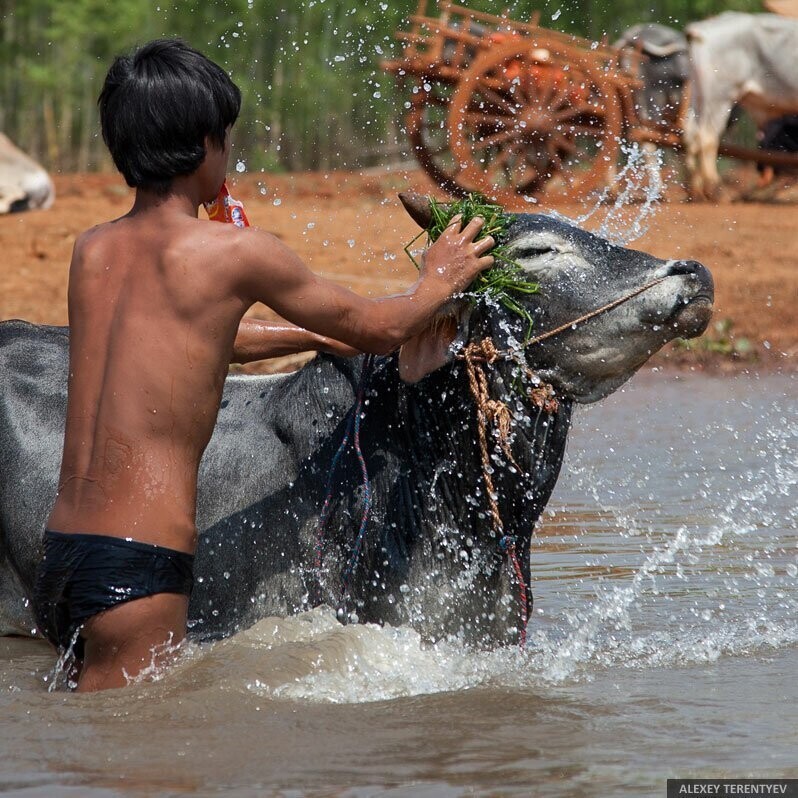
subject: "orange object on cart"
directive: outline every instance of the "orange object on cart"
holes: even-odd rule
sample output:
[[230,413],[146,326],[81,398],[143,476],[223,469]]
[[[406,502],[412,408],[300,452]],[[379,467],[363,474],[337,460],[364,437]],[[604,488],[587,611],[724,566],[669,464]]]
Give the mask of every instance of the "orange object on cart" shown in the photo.
[[205,209],[208,214],[209,220],[227,223],[230,223],[240,228],[249,227],[250,225],[242,203],[231,196],[225,182],[222,186],[215,200],[204,204]]

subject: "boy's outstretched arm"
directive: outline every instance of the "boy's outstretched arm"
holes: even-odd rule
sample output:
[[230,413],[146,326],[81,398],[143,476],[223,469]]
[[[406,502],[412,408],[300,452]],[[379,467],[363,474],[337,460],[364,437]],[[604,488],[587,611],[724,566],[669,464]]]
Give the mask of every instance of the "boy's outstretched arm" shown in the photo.
[[240,322],[235,340],[231,359],[231,363],[242,363],[294,354],[314,350],[347,357],[357,355],[359,351],[342,343],[286,322],[245,319]]
[[483,224],[483,219],[473,219],[462,231],[459,216],[451,224],[425,253],[418,280],[404,294],[376,299],[365,298],[311,272],[297,255],[270,234],[251,228],[236,235],[239,291],[250,302],[261,301],[289,321],[325,337],[343,342],[361,351],[386,355],[423,329],[437,310],[454,294],[465,289],[481,271],[493,264],[493,258],[485,253],[496,243],[490,236],[474,242]]

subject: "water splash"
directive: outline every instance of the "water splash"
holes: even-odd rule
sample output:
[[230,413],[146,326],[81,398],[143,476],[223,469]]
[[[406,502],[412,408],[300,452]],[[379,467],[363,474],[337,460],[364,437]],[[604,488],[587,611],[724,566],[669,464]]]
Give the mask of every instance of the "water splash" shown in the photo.
[[123,667],[123,675],[126,680],[127,686],[149,682],[159,681],[171,673],[174,665],[183,659],[190,659],[193,652],[188,652],[190,646],[184,639],[174,643],[174,634],[170,630],[168,638],[164,643],[153,646],[150,650],[150,662],[136,674],[131,675]]
[[[275,659],[264,663],[247,689],[261,696],[339,703],[356,703],[487,686],[533,692],[592,680],[603,671],[617,669],[648,670],[700,665],[725,657],[763,656],[798,644],[798,593],[794,579],[798,571],[798,508],[794,500],[798,486],[798,422],[794,422],[793,401],[751,402],[751,386],[744,387],[719,406],[715,386],[701,401],[711,402],[699,415],[704,438],[699,449],[689,452],[694,470],[680,475],[674,468],[681,458],[675,456],[659,475],[672,482],[646,500],[650,486],[644,465],[654,450],[631,456],[626,470],[606,472],[608,451],[587,465],[570,464],[581,492],[593,493],[592,512],[566,540],[547,535],[533,552],[533,582],[540,608],[530,627],[530,643],[524,655],[513,648],[488,652],[467,649],[454,639],[427,645],[410,627],[338,626],[329,610],[305,619],[274,620],[253,630],[259,640],[268,641]],[[727,437],[747,456],[707,462],[707,451],[727,451]],[[669,384],[661,402],[672,408],[674,394],[697,389]],[[738,421],[756,410],[761,423],[755,429],[741,428]],[[618,570],[605,577],[600,576],[602,556]],[[705,425],[703,413],[710,407],[721,420]],[[689,424],[680,424],[685,439],[696,439]],[[607,428],[607,411],[601,408],[605,435],[618,436]],[[629,416],[621,403],[618,424]],[[663,438],[662,431],[654,428],[651,439]],[[274,667],[275,662],[289,662],[291,668]],[[696,496],[691,496],[684,485],[692,485]],[[565,550],[571,567],[563,566]],[[454,590],[450,601],[463,595]]]
[[71,690],[77,688],[77,660],[75,654],[75,647],[82,629],[81,625],[74,633],[67,648],[59,653],[58,659],[53,667],[44,677],[48,692],[54,692],[60,688]]
[[[643,562],[632,568],[632,575],[596,585],[597,599],[574,610],[565,610],[565,623],[546,630],[534,629],[532,642],[534,667],[544,679],[557,682],[588,675],[596,667],[659,667],[712,661],[723,655],[746,655],[780,648],[798,643],[798,600],[793,573],[798,573],[798,540],[785,530],[796,530],[798,514],[793,497],[798,486],[798,423],[790,422],[791,410],[775,402],[767,415],[759,408],[764,423],[752,443],[740,440],[739,445],[754,448],[754,465],[730,474],[729,464],[715,463],[715,474],[704,474],[698,493],[707,500],[704,508],[693,506],[694,523],[680,525],[671,534],[656,516],[647,523],[638,499],[620,491],[625,503],[608,507],[606,478],[596,469],[583,469],[577,480],[592,492],[605,517],[616,524],[622,538],[642,540]],[[704,431],[710,439],[721,431],[739,440],[735,424],[723,423]],[[615,543],[607,554],[613,562],[628,558]],[[781,426],[772,425],[764,419],[781,421]],[[643,477],[635,487],[645,489]],[[683,481],[693,482],[692,474]]]
[[579,226],[589,226],[598,235],[618,245],[625,245],[640,238],[646,233],[663,193],[663,184],[661,175],[663,162],[661,150],[651,150],[634,143],[622,143],[621,150],[626,157],[626,163],[616,177],[597,197],[592,207],[573,221]]
[[495,682],[500,673],[517,673],[524,665],[524,657],[514,648],[492,652],[471,652],[452,640],[427,645],[412,628],[369,625],[340,626],[332,609],[322,607],[289,619],[268,619],[247,631],[247,645],[268,645],[273,657],[264,661],[262,671],[257,678],[246,685],[247,690],[257,695],[283,699],[298,699],[334,703],[359,703],[467,689]]

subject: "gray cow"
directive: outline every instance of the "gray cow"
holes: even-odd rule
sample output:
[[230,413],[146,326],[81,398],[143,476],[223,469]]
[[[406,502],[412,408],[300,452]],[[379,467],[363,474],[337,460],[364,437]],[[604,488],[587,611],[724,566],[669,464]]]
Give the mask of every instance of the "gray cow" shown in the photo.
[[[320,573],[312,567],[330,467],[355,398],[361,361],[320,356],[295,374],[274,376],[230,376],[227,381],[215,431],[202,462],[199,483],[196,582],[189,610],[190,634],[199,639],[228,635],[266,615],[286,615],[323,601],[342,608],[342,616],[372,622],[412,625],[430,640],[456,633],[468,644],[489,645],[514,641],[518,634],[518,589],[490,521],[482,475],[474,409],[463,364],[449,350],[440,366],[412,384],[400,378],[401,355],[378,359],[366,393],[360,445],[370,474],[373,504],[360,558],[345,601],[341,594],[342,574],[361,520],[362,492],[359,462],[345,454],[330,486],[331,512],[323,542]],[[487,370],[492,395],[513,397],[512,467],[497,448],[493,477],[506,534],[514,536],[525,583],[530,581],[529,547],[533,529],[553,489],[563,457],[573,404],[598,401],[627,380],[657,349],[676,336],[697,336],[707,327],[714,287],[709,272],[696,261],[664,261],[608,242],[552,216],[520,214],[506,237],[514,256],[540,285],[540,293],[523,299],[541,332],[558,326],[662,276],[661,282],[607,313],[525,350],[519,358],[554,388],[560,407],[553,413],[540,409],[517,388],[519,364],[500,360]],[[13,321],[0,327],[0,633],[30,633],[33,623],[27,604],[44,523],[55,493],[65,412],[68,330]],[[498,347],[514,347],[523,336],[521,321],[501,306],[463,301],[449,309],[457,318],[459,343],[491,336]],[[429,206],[417,198],[406,203],[422,226],[429,217]]]
[[630,53],[636,51],[645,57],[639,61],[639,76],[643,85],[637,100],[641,118],[660,125],[673,124],[677,121],[683,91],[689,75],[688,39],[679,31],[660,24],[652,23],[636,25],[626,30],[614,45],[622,50],[621,63],[629,69],[636,63]]

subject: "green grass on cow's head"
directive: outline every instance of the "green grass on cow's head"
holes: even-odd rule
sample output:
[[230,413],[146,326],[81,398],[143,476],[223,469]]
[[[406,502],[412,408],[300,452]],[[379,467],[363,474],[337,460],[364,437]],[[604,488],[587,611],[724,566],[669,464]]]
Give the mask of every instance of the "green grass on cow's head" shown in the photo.
[[490,203],[482,194],[470,193],[464,198],[448,203],[441,203],[430,196],[431,221],[426,230],[406,245],[405,250],[415,265],[419,266],[408,249],[425,232],[429,243],[434,242],[449,225],[454,217],[461,214],[463,227],[477,216],[486,220],[476,240],[492,235],[497,244],[489,251],[495,260],[494,266],[482,272],[469,287],[466,292],[476,298],[489,297],[520,317],[526,322],[526,337],[530,335],[533,324],[533,317],[520,301],[519,295],[538,293],[539,284],[529,280],[522,266],[507,256],[506,233],[514,219],[513,215],[506,212],[501,206]]

